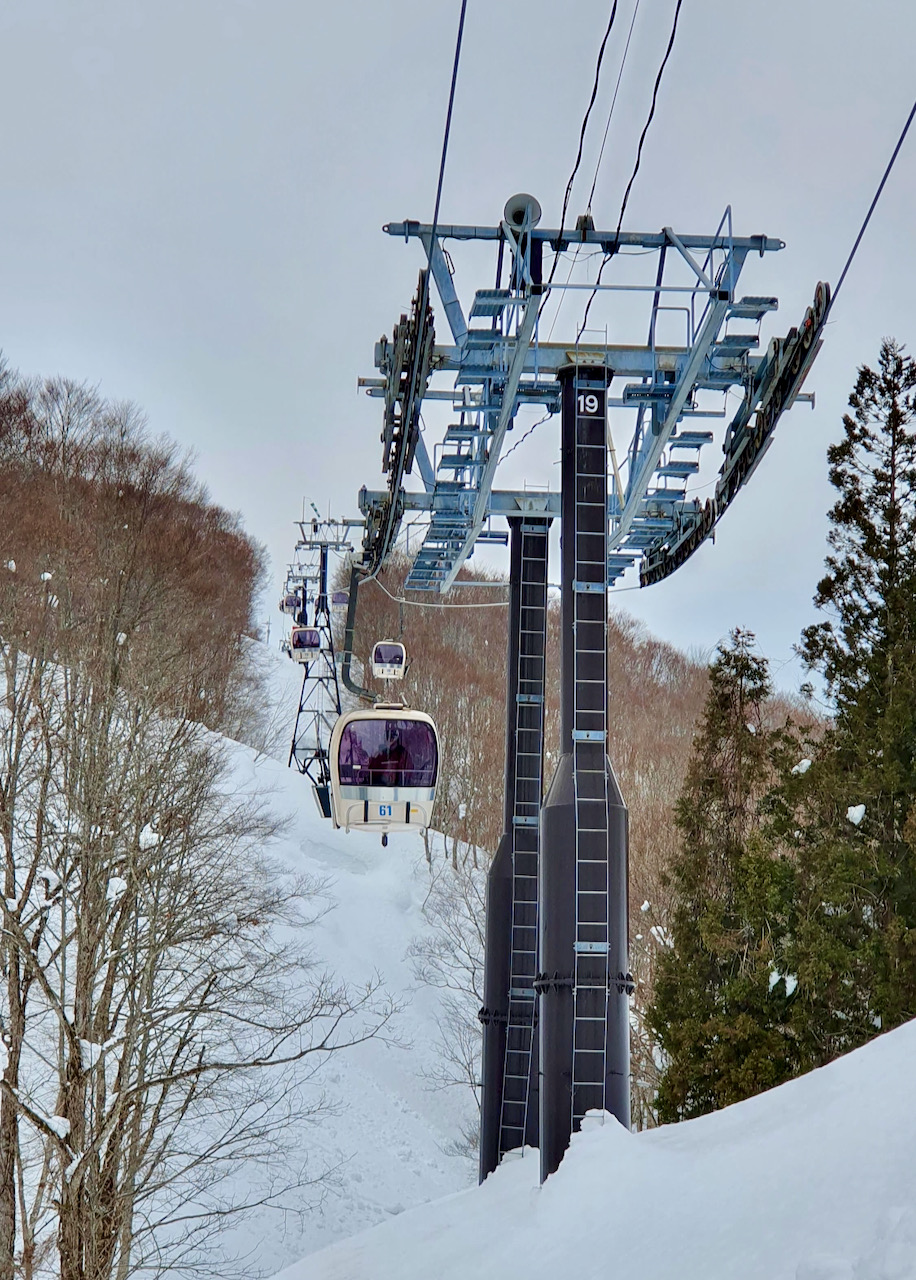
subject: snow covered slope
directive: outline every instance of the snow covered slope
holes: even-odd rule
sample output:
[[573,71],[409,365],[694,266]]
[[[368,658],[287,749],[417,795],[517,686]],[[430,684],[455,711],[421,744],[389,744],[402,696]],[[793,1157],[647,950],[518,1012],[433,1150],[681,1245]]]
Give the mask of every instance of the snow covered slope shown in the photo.
[[[318,818],[307,784],[277,762],[233,747],[241,774],[275,790],[275,808],[295,815],[294,829],[281,853],[291,867],[333,876],[338,907],[318,926],[317,947],[339,974],[357,982],[379,968],[395,993],[410,1001],[401,1021],[415,1043],[409,1052],[371,1043],[331,1062],[329,1083],[342,1113],[304,1136],[317,1160],[344,1154],[340,1185],[319,1215],[309,1215],[281,1241],[275,1214],[249,1223],[237,1243],[252,1250],[259,1268],[301,1258],[276,1280],[600,1280],[639,1276],[639,1280],[916,1280],[916,1023],[890,1033],[833,1065],[731,1109],[685,1124],[631,1136],[610,1119],[577,1136],[559,1172],[539,1189],[536,1153],[508,1162],[482,1187],[459,1191],[473,1175],[465,1163],[442,1153],[468,1115],[463,1097],[430,1092],[422,1077],[434,1058],[436,994],[414,989],[405,949],[425,927],[420,909],[429,881],[418,838],[394,836],[386,851],[373,838],[338,834]],[[295,714],[298,673],[268,658],[275,696]]]
[[828,1067],[716,1115],[632,1136],[609,1117],[576,1137],[559,1171],[538,1189],[536,1152],[505,1165],[482,1186],[412,1211],[287,1269],[277,1280],[591,1280],[638,1277],[642,1280],[916,1280],[916,1108],[913,1085],[916,1068],[916,1023],[910,1023]]
[[285,766],[302,674],[286,659],[260,648],[272,695],[288,721],[289,734],[282,735],[282,762],[229,743],[235,785],[269,792],[271,810],[291,818],[289,831],[273,853],[289,869],[329,881],[334,908],[309,932],[317,956],[339,978],[358,986],[378,975],[403,1009],[393,1027],[406,1047],[372,1041],[333,1056],[316,1083],[337,1113],[303,1127],[301,1145],[315,1174],[324,1166],[337,1166],[319,1209],[304,1212],[306,1199],[285,1198],[293,1212],[262,1210],[229,1235],[229,1250],[250,1259],[252,1274],[268,1274],[309,1252],[426,1201],[468,1186],[475,1178],[470,1161],[446,1153],[475,1108],[468,1091],[433,1089],[426,1078],[436,1059],[438,993],[416,985],[407,953],[410,943],[427,929],[421,909],[431,881],[419,835],[392,835],[387,850],[374,837],[337,832],[319,816],[308,781]]

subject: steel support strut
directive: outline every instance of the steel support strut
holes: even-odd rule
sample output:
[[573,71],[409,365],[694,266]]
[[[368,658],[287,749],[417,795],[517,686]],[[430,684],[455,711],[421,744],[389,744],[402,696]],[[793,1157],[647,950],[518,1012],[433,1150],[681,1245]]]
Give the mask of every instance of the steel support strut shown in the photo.
[[484,982],[481,1119],[479,1175],[481,1181],[494,1170],[505,1152],[525,1145],[538,1146],[537,1045],[535,1037],[538,888],[538,819],[542,790],[549,517],[530,516],[511,518],[509,624],[507,674],[507,718],[504,832],[488,876],[486,902],[486,940]]
[[538,1019],[540,1058],[540,1172],[542,1181],[557,1169],[573,1132],[589,1109],[607,1110],[629,1128],[629,1056],[627,944],[627,812],[607,755],[607,370],[581,368],[562,371],[561,634],[561,757],[541,813],[540,834]]

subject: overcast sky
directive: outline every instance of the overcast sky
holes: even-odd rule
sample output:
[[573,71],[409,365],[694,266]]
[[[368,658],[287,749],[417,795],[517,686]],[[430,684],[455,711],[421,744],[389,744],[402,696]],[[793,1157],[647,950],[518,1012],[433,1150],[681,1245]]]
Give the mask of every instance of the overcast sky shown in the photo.
[[[192,449],[214,500],[236,511],[272,555],[278,592],[304,498],[337,515],[355,514],[359,486],[381,487],[378,404],[356,391],[357,376],[372,374],[373,344],[409,303],[420,263],[420,249],[381,234],[386,220],[431,219],[459,0],[337,0],[6,0],[0,11],[0,108],[5,125],[0,190],[0,348],[25,373],[65,374],[142,405],[152,426]],[[779,295],[764,339],[799,323],[819,278],[835,281],[914,98],[915,8],[902,0],[767,0],[684,0],[681,23],[624,225],[629,229],[711,232],[730,203],[737,235],[764,232],[787,241],[784,252],[748,262],[741,292]],[[913,208],[916,130],[903,152],[844,290],[806,389],[817,392],[816,411],[800,405],[781,421],[770,453],[709,544],[669,582],[618,598],[658,634],[681,645],[710,648],[736,624],[754,629],[776,668],[794,680],[791,648],[807,621],[824,551],[827,444],[837,433],[858,363],[874,361],[883,334],[916,346]],[[443,221],[493,223],[513,191],[531,190],[544,206],[544,224],[556,226],[610,4],[605,0],[470,0],[442,209]],[[592,207],[597,224],[614,228],[673,13],[674,0],[642,0]],[[622,0],[570,216],[586,204],[634,0]],[[497,487],[557,483],[558,425],[550,422],[500,469]],[[455,252],[461,299],[492,282],[492,256]],[[570,328],[582,299],[565,303]]]

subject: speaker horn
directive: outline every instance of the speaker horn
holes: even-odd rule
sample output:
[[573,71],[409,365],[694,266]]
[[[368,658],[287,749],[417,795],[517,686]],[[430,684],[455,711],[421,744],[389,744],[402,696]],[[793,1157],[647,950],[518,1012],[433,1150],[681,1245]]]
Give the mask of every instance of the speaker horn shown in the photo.
[[518,193],[510,198],[507,202],[504,209],[504,218],[507,224],[511,227],[519,229],[524,225],[527,219],[529,228],[535,227],[540,221],[542,214],[542,209],[536,198],[527,193]]

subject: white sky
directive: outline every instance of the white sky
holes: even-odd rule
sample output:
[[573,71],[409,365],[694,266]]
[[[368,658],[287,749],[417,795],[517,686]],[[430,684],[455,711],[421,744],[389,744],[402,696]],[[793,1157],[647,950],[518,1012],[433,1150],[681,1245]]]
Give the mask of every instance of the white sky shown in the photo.
[[[0,348],[24,373],[65,373],[144,406],[152,426],[191,448],[215,501],[242,512],[248,529],[270,549],[278,588],[304,496],[336,514],[355,514],[359,486],[380,487],[379,405],[356,392],[356,377],[372,374],[373,345],[411,301],[421,251],[380,234],[386,220],[431,219],[459,0],[342,0],[334,6],[287,0],[7,0],[0,13],[0,108],[5,125],[0,191]],[[738,235],[763,231],[788,242],[783,253],[748,261],[741,291],[780,296],[764,338],[798,324],[820,277],[835,282],[913,99],[916,10],[898,0],[768,0],[684,0],[679,32],[625,223],[627,229],[711,232],[730,202]],[[735,624],[754,629],[776,668],[789,659],[821,569],[827,505],[825,447],[836,436],[858,363],[874,361],[883,334],[914,343],[912,224],[916,131],[901,156],[844,291],[806,389],[817,392],[817,411],[800,406],[782,420],[767,458],[708,546],[670,581],[618,601],[675,644],[709,648]],[[556,225],[610,2],[585,0],[561,7],[543,0],[470,0],[442,210],[443,221],[493,223],[512,192],[529,189],[544,206],[544,225]],[[614,228],[675,0],[643,0],[592,208],[598,225]],[[570,216],[585,205],[633,1],[622,0]],[[544,425],[498,474],[499,488],[552,481],[558,426]],[[455,256],[462,301],[493,281],[491,255]]]

